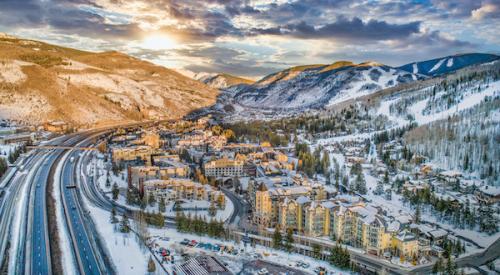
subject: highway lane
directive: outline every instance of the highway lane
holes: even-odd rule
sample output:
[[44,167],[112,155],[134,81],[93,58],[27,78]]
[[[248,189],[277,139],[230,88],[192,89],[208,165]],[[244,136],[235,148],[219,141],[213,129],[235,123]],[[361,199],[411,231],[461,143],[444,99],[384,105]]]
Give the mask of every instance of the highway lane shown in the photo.
[[30,265],[31,274],[52,274],[50,251],[50,242],[49,237],[47,216],[46,199],[46,193],[47,183],[52,165],[54,164],[59,155],[54,153],[47,158],[39,168],[34,181],[36,184],[34,191],[33,211],[31,227],[31,267]]
[[[37,168],[36,175],[30,186],[31,190],[29,204],[29,219],[32,223],[27,223],[31,238],[26,240],[25,245],[30,257],[30,262],[25,266],[29,274],[52,274],[51,252],[50,245],[49,229],[47,213],[47,186],[51,169],[58,163],[58,159],[62,156],[63,150],[51,150],[47,152],[48,156],[44,159],[41,165]],[[80,137],[74,134],[58,138],[48,143],[54,145],[71,145],[78,141]],[[43,152],[41,149],[34,152]]]
[[[0,263],[3,262],[6,254],[6,249],[9,242],[10,246],[14,246],[12,232],[12,228],[14,224],[14,220],[16,213],[16,209],[18,209],[18,205],[21,201],[23,191],[26,185],[27,180],[29,176],[26,171],[33,169],[38,165],[40,165],[44,155],[35,155],[28,157],[24,163],[25,167],[24,172],[17,172],[5,186],[3,189],[4,193],[0,206],[0,229]],[[22,264],[17,266],[20,268],[25,265]],[[24,253],[19,256],[23,257]]]
[[[79,183],[78,179],[79,172],[77,163],[80,163],[80,152],[74,151],[69,151],[62,167],[60,182],[61,196],[66,219],[65,220],[71,239],[74,254],[77,261],[79,272],[82,274],[112,274],[114,271],[108,258],[99,240],[99,235],[92,226],[94,222],[85,209],[85,204],[82,200],[80,191],[86,188]],[[86,144],[90,145],[93,141],[95,137],[105,134],[105,130],[90,132],[84,139],[80,140],[78,145],[82,146]]]

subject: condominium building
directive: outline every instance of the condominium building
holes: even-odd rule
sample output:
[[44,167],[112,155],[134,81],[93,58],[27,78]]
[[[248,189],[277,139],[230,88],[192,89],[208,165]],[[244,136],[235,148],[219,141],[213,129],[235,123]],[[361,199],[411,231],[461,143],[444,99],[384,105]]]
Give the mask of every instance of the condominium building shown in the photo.
[[240,160],[231,160],[227,158],[221,158],[223,159],[213,160],[208,162],[204,164],[204,168],[205,176],[222,177],[240,177],[244,176],[244,161]]
[[399,231],[398,223],[380,214],[379,209],[360,202],[346,202],[340,199],[315,201],[303,196],[296,199],[284,198],[279,204],[277,217],[273,213],[273,206],[270,192],[264,193],[259,193],[256,199],[257,209],[253,221],[267,225],[273,225],[273,218],[277,221],[281,230],[293,229],[296,233],[311,237],[327,237],[339,240],[351,246],[361,248],[373,255],[381,255],[385,252],[390,251],[409,259],[418,255],[419,243],[418,238],[407,230]]
[[157,201],[162,198],[167,202],[171,202],[182,199],[189,200],[203,200],[217,203],[220,207],[225,207],[225,195],[211,186],[198,183],[188,179],[175,179],[159,180],[149,180],[144,182],[143,185],[144,195],[148,197],[153,196]]
[[142,162],[147,165],[151,165],[151,156],[155,151],[151,147],[147,146],[138,146],[134,147],[114,148],[112,150],[112,159],[114,163],[119,164],[123,162],[134,161],[138,161]]
[[[255,223],[265,227],[273,227],[280,223],[282,223],[283,219],[286,219],[286,215],[282,215],[283,218],[280,219],[280,209],[287,205],[282,202],[294,200],[303,197],[301,200],[309,198],[313,194],[322,199],[326,199],[326,193],[321,186],[309,187],[311,186],[291,186],[275,188],[277,187],[270,188],[265,184],[263,182],[255,192],[255,201],[254,199],[255,208],[253,217]],[[292,227],[298,231],[298,226]],[[290,226],[286,226],[288,229]]]

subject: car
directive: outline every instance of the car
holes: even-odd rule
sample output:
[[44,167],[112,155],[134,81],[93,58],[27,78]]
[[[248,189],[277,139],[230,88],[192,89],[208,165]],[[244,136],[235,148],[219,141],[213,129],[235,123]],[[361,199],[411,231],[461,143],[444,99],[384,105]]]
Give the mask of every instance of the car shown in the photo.
[[319,266],[320,267],[316,267],[313,271],[315,274],[322,275],[326,275],[327,273],[326,268]]
[[261,275],[268,274],[269,273],[267,269],[265,268],[263,268],[257,272],[259,273],[257,274]]

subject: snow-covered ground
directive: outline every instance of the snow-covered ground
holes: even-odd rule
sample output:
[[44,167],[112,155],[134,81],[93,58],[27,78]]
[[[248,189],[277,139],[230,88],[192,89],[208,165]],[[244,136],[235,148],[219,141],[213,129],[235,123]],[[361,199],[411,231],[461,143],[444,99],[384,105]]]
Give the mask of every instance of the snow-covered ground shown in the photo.
[[117,274],[147,274],[147,262],[151,254],[148,249],[140,245],[139,239],[131,232],[127,234],[119,232],[119,224],[112,224],[110,221],[110,213],[97,207],[92,206],[90,203],[87,203],[87,207],[91,214],[93,220],[96,225],[96,229],[104,241],[106,249],[109,253],[116,268]]
[[16,149],[18,145],[14,144],[9,144],[5,145],[0,145],[0,158],[4,158],[7,159],[10,153],[11,153]]
[[[455,106],[444,111],[432,114],[424,115],[423,111],[429,99],[419,101],[412,105],[409,109],[411,114],[413,114],[416,122],[420,125],[427,124],[436,120],[445,119],[450,116],[461,111],[472,107],[482,102],[486,96],[492,96],[500,94],[500,81],[496,81],[489,84],[488,88],[486,88],[480,92],[475,93],[471,93],[467,91],[464,91],[464,96],[462,100]],[[472,89],[468,89],[469,91]]]
[[[193,211],[195,210],[184,211],[183,210],[184,214],[193,216],[197,215],[201,218],[205,218],[208,222],[212,218],[219,221],[226,221],[232,214],[234,210],[234,205],[230,199],[226,198],[226,204],[224,209],[217,209],[216,216],[212,217],[207,213],[209,212],[205,210]],[[191,201],[187,201],[183,205],[183,207],[192,207],[196,206],[200,208],[204,207],[207,208],[211,205],[208,201],[199,201],[193,200]],[[176,213],[173,209],[174,203],[170,203],[166,205],[166,211],[165,213],[167,217],[175,218]]]

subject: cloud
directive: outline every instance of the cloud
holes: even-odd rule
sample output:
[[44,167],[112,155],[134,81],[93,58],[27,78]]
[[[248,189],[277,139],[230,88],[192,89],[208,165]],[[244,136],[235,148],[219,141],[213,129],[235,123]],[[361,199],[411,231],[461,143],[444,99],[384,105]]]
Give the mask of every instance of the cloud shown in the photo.
[[342,49],[331,52],[327,51],[317,54],[322,58],[332,61],[348,59],[357,62],[361,62],[373,60],[392,66],[398,66],[409,63],[413,61],[418,61],[477,50],[478,45],[465,41],[458,40],[444,35],[438,31],[433,31],[427,32],[425,31],[417,34],[414,34],[403,40],[399,40],[385,41],[369,45],[359,45],[346,49]]
[[297,24],[290,24],[285,26],[262,29],[255,29],[251,30],[254,34],[285,35],[306,39],[318,39],[322,38],[331,39],[358,40],[358,41],[375,40],[384,40],[404,38],[420,31],[420,22],[417,21],[404,24],[391,24],[384,21],[372,20],[364,22],[359,18],[355,17],[350,19],[340,16],[335,22],[321,26],[313,26],[303,21]]
[[4,27],[11,27],[12,29],[50,27],[53,31],[68,34],[78,33],[80,35],[90,37],[101,38],[105,37],[112,38],[127,38],[135,39],[141,31],[136,23],[113,24],[102,15],[89,9],[83,9],[81,5],[85,4],[94,7],[100,7],[87,0],[53,1],[49,3],[35,0],[18,1],[14,0],[4,0],[0,2],[0,24]]
[[[498,52],[498,37],[494,31],[498,24],[500,0],[423,0],[401,1],[369,0],[295,0],[279,1],[257,0],[100,0],[0,0],[0,30],[59,44],[93,50],[120,50],[158,63],[189,68],[195,71],[227,72],[253,77],[278,70],[288,66],[312,62],[327,63],[340,59],[351,59],[355,61],[373,60],[391,64],[410,59],[426,59],[441,55],[473,50]],[[168,36],[178,44],[173,51],[141,49],[141,40],[154,35]]]
[[225,47],[211,46],[209,47],[192,47],[188,49],[181,49],[174,51],[180,56],[195,58],[200,61],[186,66],[184,68],[196,73],[200,72],[217,73],[224,72],[247,77],[254,78],[277,71],[284,66],[271,62],[259,62],[258,60],[250,58],[248,53],[243,51],[227,48]]
[[487,18],[500,18],[500,8],[498,4],[499,3],[488,3],[483,5],[479,8],[472,11],[471,14],[472,19],[477,20],[481,20]]

